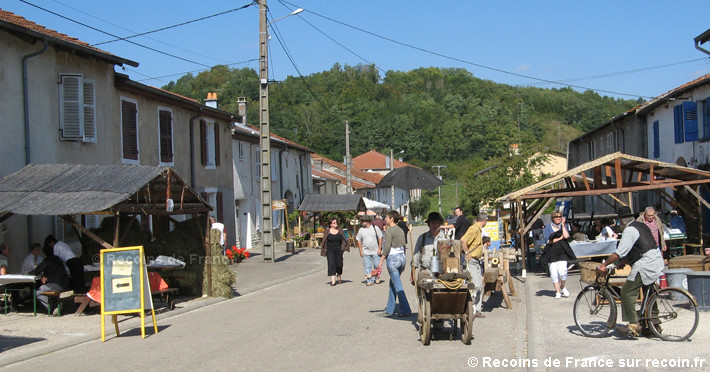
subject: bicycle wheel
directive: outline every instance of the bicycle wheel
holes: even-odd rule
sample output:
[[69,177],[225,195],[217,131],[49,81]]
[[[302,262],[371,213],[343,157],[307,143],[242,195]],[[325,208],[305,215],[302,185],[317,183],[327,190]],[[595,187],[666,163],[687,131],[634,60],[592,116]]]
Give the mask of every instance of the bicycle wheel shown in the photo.
[[646,310],[649,326],[653,334],[662,339],[668,341],[682,341],[686,340],[693,335],[697,327],[699,319],[699,315],[695,301],[692,298],[687,292],[678,288],[666,288],[659,290],[657,294],[652,296]]
[[605,336],[616,323],[617,310],[613,297],[607,289],[602,289],[593,285],[590,285],[583,289],[576,298],[573,311],[575,323],[577,327],[584,336],[597,338]]

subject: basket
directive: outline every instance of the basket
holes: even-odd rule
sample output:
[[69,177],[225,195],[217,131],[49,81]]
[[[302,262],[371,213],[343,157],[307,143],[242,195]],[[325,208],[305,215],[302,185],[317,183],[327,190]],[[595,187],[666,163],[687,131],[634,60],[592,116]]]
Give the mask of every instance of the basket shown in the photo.
[[596,267],[600,264],[597,262],[586,261],[586,262],[579,262],[580,270],[581,281],[588,284],[594,284],[596,277]]

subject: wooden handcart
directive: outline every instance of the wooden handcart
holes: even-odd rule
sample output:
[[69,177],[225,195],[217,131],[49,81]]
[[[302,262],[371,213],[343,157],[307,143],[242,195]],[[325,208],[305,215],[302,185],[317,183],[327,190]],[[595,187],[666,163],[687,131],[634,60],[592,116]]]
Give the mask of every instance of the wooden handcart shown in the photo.
[[471,342],[474,317],[473,305],[470,293],[476,286],[469,280],[458,288],[451,289],[435,279],[424,279],[417,282],[418,302],[418,318],[420,338],[423,345],[429,345],[432,337],[433,320],[453,320],[454,329],[449,333],[452,340],[460,328],[461,341],[468,346]]

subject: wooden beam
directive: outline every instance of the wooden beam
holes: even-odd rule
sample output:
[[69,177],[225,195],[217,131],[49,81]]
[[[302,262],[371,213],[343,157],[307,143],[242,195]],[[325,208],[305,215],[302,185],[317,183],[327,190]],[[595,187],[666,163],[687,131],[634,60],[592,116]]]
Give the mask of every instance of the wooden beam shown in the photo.
[[124,230],[123,235],[122,233],[117,244],[117,246],[121,246],[121,242],[125,240],[129,233],[132,227],[135,223],[137,220],[137,216],[133,214],[133,217],[128,224],[128,225]]
[[98,236],[85,228],[75,221],[71,216],[67,215],[63,215],[59,217],[69,223],[75,228],[92,239],[97,242],[105,248],[109,249],[114,248],[110,244],[106,242]]
[[530,221],[525,227],[524,229],[524,233],[525,233],[530,230],[531,227],[534,223],[551,203],[554,199],[555,198],[548,198],[547,200],[542,207],[537,212]]
[[612,194],[609,194],[610,197],[620,204],[625,207],[629,206],[628,205]]
[[607,165],[608,166],[604,166],[604,170],[605,182],[607,186],[608,187],[612,187],[611,172],[611,167]]
[[521,250],[520,249],[522,260],[522,271],[523,275],[522,276],[524,280],[526,276],[526,264],[527,248],[524,243],[525,241],[525,234],[524,227],[522,223],[523,220],[522,201],[521,199],[517,199],[516,202],[518,206],[518,217],[519,239],[519,243]]
[[587,173],[583,172],[581,174],[583,180],[584,186],[586,190],[591,190],[590,186],[587,179],[586,174]]
[[598,199],[608,205],[613,209],[617,208],[616,207],[615,205],[610,202],[605,200],[603,197],[605,195],[595,195]]
[[594,167],[593,168],[593,180],[595,189],[601,189],[602,187],[602,179],[601,168],[600,166],[596,166]]
[[677,180],[663,183],[657,182],[655,184],[651,185],[628,186],[622,189],[615,188],[585,191],[561,191],[552,190],[549,192],[540,192],[523,195],[518,198],[523,199],[530,199],[550,197],[567,197],[582,196],[606,194],[612,193],[616,194],[624,192],[629,192],[645,190],[649,190],[699,184],[710,183],[710,179],[702,179],[704,180],[682,181]]
[[623,186],[623,179],[622,174],[621,163],[620,158],[616,158],[618,159],[615,159],[615,169],[616,187],[618,188],[622,188]]
[[120,220],[120,212],[115,213],[114,227],[115,227],[114,234],[113,247],[117,247],[119,243]]
[[172,172],[171,168],[168,168],[166,176],[166,194],[165,205],[165,209],[168,210],[170,209],[169,203],[171,199],[171,178]]
[[652,163],[650,164],[649,175],[649,184],[653,184],[654,182],[654,177],[655,179],[654,172],[654,164]]
[[0,216],[0,223],[3,222],[14,215],[13,213],[9,212],[8,212]]
[[686,189],[687,190],[698,199],[698,201],[702,203],[705,207],[710,208],[710,203],[709,203],[701,196],[694,190],[689,186],[688,185],[684,185],[684,186]]

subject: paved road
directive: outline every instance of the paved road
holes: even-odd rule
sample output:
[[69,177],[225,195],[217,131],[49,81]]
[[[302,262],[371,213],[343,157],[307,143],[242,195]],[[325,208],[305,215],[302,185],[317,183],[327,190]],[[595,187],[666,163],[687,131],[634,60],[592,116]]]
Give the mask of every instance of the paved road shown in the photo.
[[[484,305],[485,319],[477,319],[474,324],[474,338],[470,347],[442,336],[427,347],[421,345],[414,317],[406,319],[385,317],[383,313],[387,294],[387,285],[364,286],[360,257],[355,251],[345,255],[344,284],[331,287],[317,249],[304,249],[294,256],[283,256],[273,264],[263,264],[256,260],[238,265],[237,289],[242,295],[230,300],[213,303],[195,310],[159,319],[160,332],[141,340],[139,328],[131,329],[132,319],[122,323],[121,330],[130,329],[119,337],[110,336],[104,344],[96,339],[6,366],[7,370],[37,370],[51,364],[53,369],[74,371],[82,369],[122,370],[156,368],[171,370],[330,370],[341,368],[352,370],[470,370],[469,362],[478,363],[478,368],[493,370],[589,370],[585,363],[612,363],[612,367],[603,367],[596,370],[618,370],[622,358],[639,359],[639,365],[630,370],[710,370],[710,353],[706,350],[710,343],[710,313],[702,313],[700,327],[692,341],[678,344],[649,339],[628,340],[612,336],[601,339],[587,339],[576,331],[572,317],[573,298],[580,288],[576,274],[570,277],[571,299],[553,299],[549,279],[540,274],[529,274],[525,283],[516,279],[517,296],[513,298],[513,310],[502,308],[500,295],[493,295]],[[706,363],[700,368],[674,368],[654,367],[654,361],[669,363],[699,357]],[[413,286],[406,284],[408,299],[415,310]],[[559,360],[560,367],[546,368],[545,362]]]

